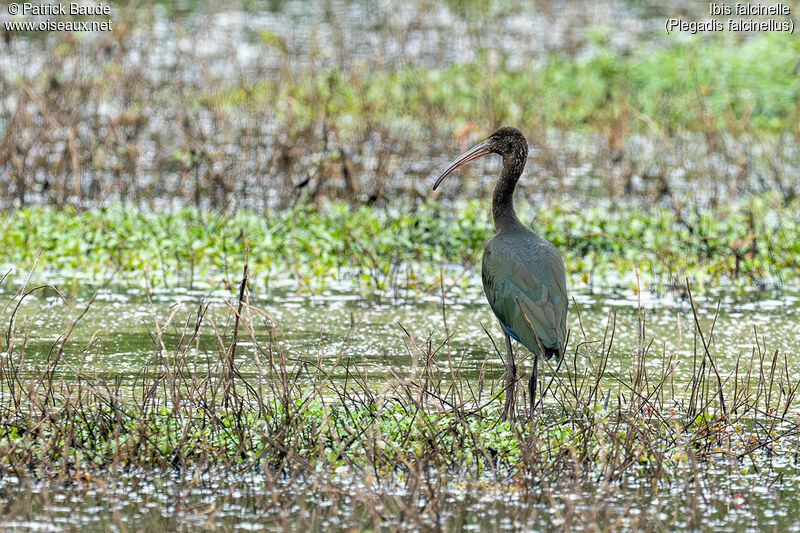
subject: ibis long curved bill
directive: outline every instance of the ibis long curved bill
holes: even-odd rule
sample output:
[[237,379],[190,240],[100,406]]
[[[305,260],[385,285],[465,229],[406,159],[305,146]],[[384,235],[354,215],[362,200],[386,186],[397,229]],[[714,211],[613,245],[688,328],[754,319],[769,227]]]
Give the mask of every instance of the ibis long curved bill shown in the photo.
[[487,155],[491,153],[490,146],[490,139],[486,139],[461,155],[449,165],[445,171],[438,178],[433,186],[433,190],[436,190],[446,176],[460,166],[474,159]]

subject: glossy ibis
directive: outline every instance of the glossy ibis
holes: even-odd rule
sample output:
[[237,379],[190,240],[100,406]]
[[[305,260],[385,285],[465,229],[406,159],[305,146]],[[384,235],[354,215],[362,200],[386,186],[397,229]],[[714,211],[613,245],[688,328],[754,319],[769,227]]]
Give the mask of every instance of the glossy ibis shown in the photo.
[[538,357],[541,353],[547,358],[562,357],[566,339],[567,292],[565,266],[560,254],[553,244],[533,232],[518,220],[513,203],[513,194],[526,162],[528,151],[527,141],[520,131],[511,127],[502,127],[482,142],[465,152],[449,165],[433,186],[434,191],[447,175],[460,166],[476,158],[495,153],[503,157],[503,167],[493,193],[492,212],[496,235],[485,244],[482,262],[482,279],[486,297],[504,332],[507,355],[506,366],[506,386],[503,419],[513,416],[516,376],[516,368],[511,342],[512,338],[524,345],[534,355],[533,368],[529,383],[531,415],[535,405]]

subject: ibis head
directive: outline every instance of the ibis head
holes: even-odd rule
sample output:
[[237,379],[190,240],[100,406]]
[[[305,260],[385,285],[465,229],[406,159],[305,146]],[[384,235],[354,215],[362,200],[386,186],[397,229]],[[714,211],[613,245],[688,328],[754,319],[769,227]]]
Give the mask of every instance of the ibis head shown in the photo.
[[437,189],[443,180],[453,171],[464,164],[480,157],[494,153],[503,156],[504,164],[510,163],[515,167],[519,167],[519,174],[515,177],[518,179],[527,157],[528,147],[525,137],[518,129],[511,127],[501,127],[487,138],[465,152],[450,164],[433,185],[433,190]]

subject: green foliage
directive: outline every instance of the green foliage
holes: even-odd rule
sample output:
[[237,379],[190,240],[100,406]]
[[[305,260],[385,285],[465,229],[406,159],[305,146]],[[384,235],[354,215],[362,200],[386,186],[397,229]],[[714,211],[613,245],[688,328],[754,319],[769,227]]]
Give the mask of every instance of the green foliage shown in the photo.
[[[212,414],[201,408],[193,410],[151,407],[132,416],[121,416],[109,406],[86,405],[83,418],[71,421],[68,442],[55,426],[37,424],[37,431],[25,431],[13,426],[0,429],[0,449],[5,456],[12,449],[17,457],[28,455],[31,461],[82,468],[107,465],[121,458],[139,465],[164,466],[179,460],[184,465],[214,457],[217,462],[247,463],[257,461],[278,465],[284,460],[283,450],[290,446],[311,469],[318,467],[334,472],[339,467],[367,467],[378,458],[382,463],[374,467],[397,470],[397,459],[405,457],[415,461],[423,459],[438,467],[442,461],[462,471],[477,474],[497,466],[512,467],[523,459],[521,446],[528,446],[527,454],[557,456],[561,453],[572,454],[575,442],[583,441],[583,453],[601,461],[611,444],[599,429],[608,425],[613,413],[597,411],[592,432],[567,419],[535,429],[536,440],[526,441],[533,429],[529,422],[498,421],[498,412],[489,408],[463,418],[454,412],[429,411],[392,401],[382,406],[327,404],[318,397],[308,398],[296,397],[287,406],[275,397],[266,401],[264,410],[217,411]],[[626,445],[632,449],[643,444],[632,440]],[[11,457],[6,457],[0,467],[13,463]],[[667,436],[674,428],[664,426]]]
[[[734,132],[743,127],[762,132],[778,132],[793,127],[800,79],[790,74],[800,51],[798,42],[779,35],[759,34],[740,42],[735,39],[672,39],[667,47],[655,50],[647,45],[626,54],[607,46],[603,31],[596,32],[594,53],[575,57],[556,51],[542,61],[511,68],[505,59],[489,61],[486,51],[479,51],[474,61],[435,68],[410,66],[397,70],[383,70],[361,66],[347,71],[337,67],[300,74],[278,88],[270,83],[247,89],[247,94],[256,94],[255,105],[274,105],[284,118],[308,122],[324,116],[344,132],[367,121],[424,131],[434,110],[439,124],[457,125],[469,120],[490,126],[510,122],[528,131],[551,128],[604,132],[610,121],[623,120],[627,130],[648,133],[651,126],[632,114],[621,113],[628,106],[657,122],[664,131],[724,129]],[[241,88],[233,87],[226,101],[241,101]]]
[[[383,210],[333,203],[320,210],[306,204],[266,215],[242,210],[228,217],[189,208],[170,213],[149,213],[117,207],[79,213],[71,209],[31,208],[0,214],[0,245],[5,251],[6,266],[29,270],[41,251],[40,264],[50,271],[59,271],[64,277],[88,275],[98,280],[117,278],[141,281],[143,276],[153,285],[221,280],[234,284],[242,268],[245,242],[250,241],[250,271],[268,285],[273,280],[294,282],[300,290],[320,290],[332,282],[349,283],[353,289],[371,292],[400,287],[415,291],[437,284],[440,268],[455,264],[478,265],[484,242],[493,235],[486,202],[470,200],[448,210],[429,202],[410,209],[399,206]],[[751,198],[727,207],[678,213],[665,209],[621,205],[612,210],[561,205],[519,214],[523,220],[534,220],[533,229],[554,243],[563,252],[572,284],[588,283],[594,286],[625,286],[635,282],[634,270],[638,267],[642,280],[661,287],[681,286],[689,276],[700,288],[731,282],[745,286],[779,282],[796,276],[800,228],[796,220],[797,202],[786,205],[769,196]]]
[[[424,289],[438,280],[439,268],[455,263],[477,265],[485,241],[493,234],[486,204],[473,199],[451,210],[428,203],[410,209],[375,210],[366,206],[354,209],[336,202],[321,210],[305,205],[267,215],[242,210],[228,217],[188,208],[172,213],[146,213],[130,209],[112,208],[80,213],[70,209],[31,208],[0,214],[0,245],[5,251],[6,264],[29,270],[41,251],[40,263],[48,270],[70,275],[141,280],[144,273],[152,284],[224,279],[233,284],[241,271],[245,241],[250,241],[250,272],[266,280],[294,280],[300,289],[319,290],[331,282],[344,282],[366,291],[379,291],[399,285],[412,290]],[[605,286],[631,283],[637,267],[645,281],[660,285],[681,285],[687,276],[704,285],[735,282],[747,285],[786,280],[796,274],[800,228],[792,215],[798,208],[796,203],[784,206],[770,197],[755,197],[729,207],[680,214],[664,209],[621,206],[614,210],[598,208],[580,209],[565,205],[520,214],[523,220],[536,220],[533,229],[553,242],[563,252],[572,282]],[[400,267],[404,268],[402,280],[395,278]]]

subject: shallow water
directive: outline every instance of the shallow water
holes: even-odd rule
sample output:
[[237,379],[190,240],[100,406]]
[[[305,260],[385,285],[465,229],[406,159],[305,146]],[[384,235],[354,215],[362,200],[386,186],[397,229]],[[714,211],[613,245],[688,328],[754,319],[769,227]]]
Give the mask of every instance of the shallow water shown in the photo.
[[[767,448],[753,453],[759,472],[749,467],[751,461],[722,456],[702,464],[703,479],[674,472],[654,490],[650,481],[631,474],[611,485],[567,482],[544,495],[529,492],[537,484],[490,473],[470,479],[431,472],[437,503],[432,508],[423,491],[412,492],[402,480],[370,479],[367,472],[316,472],[297,479],[259,468],[240,474],[176,470],[170,474],[118,468],[90,475],[70,471],[63,482],[35,473],[21,481],[13,474],[0,475],[0,524],[6,529],[56,531],[82,526],[97,529],[153,528],[292,529],[345,529],[354,524],[371,524],[377,511],[386,529],[540,530],[563,526],[625,528],[743,530],[751,528],[793,528],[799,518],[796,504],[800,465],[792,450]],[[218,340],[211,327],[213,321],[224,343],[230,340],[234,291],[175,287],[149,291],[138,285],[117,285],[100,288],[84,282],[60,285],[69,307],[50,289],[37,290],[24,300],[16,317],[17,343],[28,333],[25,362],[29,369],[43,364],[57,338],[97,295],[73,331],[64,356],[73,366],[131,381],[145,368],[159,365],[153,338],[159,328],[168,354],[180,341],[182,329],[192,332],[200,305],[210,305],[200,334],[197,369],[202,371],[218,357]],[[447,338],[440,295],[366,297],[361,294],[330,289],[319,294],[299,293],[286,288],[259,290],[256,282],[249,301],[274,320],[274,333],[288,358],[332,362],[338,355],[357,363],[374,363],[374,380],[391,369],[402,375],[416,363],[400,323],[423,345],[430,336],[434,349]],[[568,358],[577,368],[588,367],[611,316],[616,319],[608,374],[630,372],[639,341],[637,334],[640,315],[646,323],[646,343],[652,342],[646,365],[656,374],[677,356],[678,368],[667,393],[679,398],[688,394],[695,347],[692,309],[687,296],[641,294],[628,290],[600,293],[584,288],[573,290],[569,318],[571,340]],[[759,340],[760,352],[785,354],[788,367],[780,382],[796,382],[800,376],[799,343],[793,328],[800,312],[800,294],[792,290],[736,294],[720,291],[694,300],[698,316],[724,379],[739,357],[749,358]],[[486,363],[486,377],[497,389],[501,381],[502,361],[480,324],[484,324],[502,348],[501,332],[481,294],[479,277],[472,271],[463,287],[443,302],[450,342],[437,353],[441,361],[453,360],[461,379],[476,380],[479,367]],[[252,342],[242,339],[238,355],[245,373],[255,373]],[[271,323],[262,316],[256,331],[257,342],[268,345]],[[10,299],[12,284],[5,282],[0,300]],[[530,364],[521,348],[522,374],[528,373]],[[82,351],[96,333],[99,341]],[[409,504],[421,514],[402,512]]]
[[[64,531],[80,527],[95,530],[182,530],[217,528],[228,530],[350,530],[353,525],[377,523],[383,530],[398,530],[535,531],[559,528],[737,531],[796,529],[800,514],[797,507],[798,463],[775,465],[760,474],[739,474],[734,463],[722,461],[705,465],[705,478],[699,485],[682,475],[656,489],[635,477],[607,486],[590,483],[565,483],[542,494],[522,489],[517,482],[492,478],[465,480],[433,472],[425,481],[437,491],[438,501],[435,507],[423,494],[413,493],[402,484],[377,483],[368,476],[350,477],[320,475],[304,478],[255,471],[235,475],[196,470],[184,472],[119,471],[105,478],[71,478],[64,482],[28,480],[22,483],[13,476],[0,478],[0,524],[7,530]],[[408,507],[420,509],[419,514],[407,511]]]
[[[500,349],[504,349],[501,329],[480,292],[480,282],[475,271],[467,278],[466,289],[444,299],[444,316],[441,295],[421,294],[401,298],[368,296],[330,289],[318,294],[298,293],[287,289],[255,290],[249,294],[250,304],[265,314],[253,313],[257,343],[266,345],[273,334],[289,358],[333,360],[337,357],[357,363],[374,363],[377,367],[402,373],[417,363],[415,351],[408,346],[405,328],[419,345],[430,341],[435,348],[449,341],[438,354],[444,361],[452,357],[462,375],[473,377],[486,361],[487,377],[496,378],[503,372],[503,362],[484,326]],[[100,288],[93,294],[85,282],[74,292],[62,284],[66,304],[50,288],[35,291],[23,301],[15,321],[20,343],[22,331],[28,335],[25,359],[28,365],[42,364],[59,337],[81,313],[85,313],[73,328],[66,353],[86,370],[109,374],[132,375],[155,362],[155,339],[159,330],[168,353],[191,335],[200,308],[208,306],[196,347],[190,353],[198,356],[199,371],[216,360],[220,341],[229,342],[233,320],[232,306],[237,294],[224,290],[175,288],[153,290],[129,285]],[[650,345],[646,363],[657,374],[667,364],[678,364],[673,383],[678,394],[691,373],[695,353],[702,354],[701,339],[695,337],[694,313],[688,296],[638,294],[632,290],[593,292],[585,288],[572,291],[569,315],[570,345],[568,352],[579,366],[598,356],[597,349],[604,335],[610,339],[613,325],[613,342],[608,372],[627,373],[639,346],[639,320],[645,326],[645,345]],[[706,341],[723,375],[733,370],[738,359],[749,360],[753,352],[773,354],[776,350],[789,362],[786,379],[795,383],[800,376],[800,341],[794,329],[800,315],[800,293],[788,289],[734,294],[721,291],[695,298],[695,309]],[[240,337],[238,356],[244,373],[256,372],[252,339]],[[515,344],[525,374],[528,370],[528,352]],[[10,292],[0,293],[0,298],[10,298]],[[91,349],[83,350],[92,339]]]

